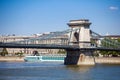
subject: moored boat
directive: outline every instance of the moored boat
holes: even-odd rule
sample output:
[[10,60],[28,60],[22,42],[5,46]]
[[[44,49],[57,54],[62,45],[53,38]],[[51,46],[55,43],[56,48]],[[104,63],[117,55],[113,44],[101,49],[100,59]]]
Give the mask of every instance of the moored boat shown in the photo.
[[29,62],[33,62],[46,61],[64,61],[65,56],[52,56],[48,55],[50,56],[47,55],[45,56],[26,56],[24,59],[24,61]]

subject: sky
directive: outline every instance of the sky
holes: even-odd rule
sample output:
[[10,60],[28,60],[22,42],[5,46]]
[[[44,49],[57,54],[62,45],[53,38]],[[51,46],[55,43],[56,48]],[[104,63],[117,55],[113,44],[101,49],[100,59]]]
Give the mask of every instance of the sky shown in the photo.
[[70,20],[87,19],[93,24],[89,25],[91,30],[100,34],[103,35],[109,34],[110,35],[120,35],[120,0],[0,0],[0,35],[13,35],[11,34],[20,35],[30,35],[34,34],[47,32],[62,31],[70,28],[68,26],[67,24]]

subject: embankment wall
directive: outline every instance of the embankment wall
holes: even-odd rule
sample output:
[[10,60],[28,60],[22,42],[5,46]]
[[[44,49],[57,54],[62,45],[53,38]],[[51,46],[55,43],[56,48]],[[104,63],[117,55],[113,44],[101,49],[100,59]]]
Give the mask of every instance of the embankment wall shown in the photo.
[[23,62],[24,61],[24,57],[7,57],[9,56],[1,57],[0,55],[0,62]]
[[102,63],[115,64],[120,64],[120,57],[95,57],[95,62],[98,63]]

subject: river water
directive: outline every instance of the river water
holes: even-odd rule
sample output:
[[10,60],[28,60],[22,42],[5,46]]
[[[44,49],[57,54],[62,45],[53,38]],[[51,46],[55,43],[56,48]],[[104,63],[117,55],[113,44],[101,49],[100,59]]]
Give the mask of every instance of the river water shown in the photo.
[[98,64],[94,66],[67,66],[62,63],[64,62],[0,62],[0,80],[120,80],[120,65],[103,64]]

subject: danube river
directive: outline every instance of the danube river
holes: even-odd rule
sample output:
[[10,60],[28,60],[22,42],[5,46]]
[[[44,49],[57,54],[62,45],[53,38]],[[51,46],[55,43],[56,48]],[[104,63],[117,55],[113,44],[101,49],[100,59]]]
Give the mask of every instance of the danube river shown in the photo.
[[35,63],[31,62],[0,62],[0,80],[120,80],[120,65],[103,64],[98,64],[94,66],[67,66],[62,63],[64,62],[33,62]]

